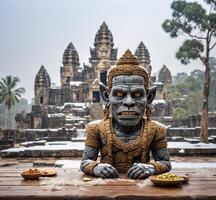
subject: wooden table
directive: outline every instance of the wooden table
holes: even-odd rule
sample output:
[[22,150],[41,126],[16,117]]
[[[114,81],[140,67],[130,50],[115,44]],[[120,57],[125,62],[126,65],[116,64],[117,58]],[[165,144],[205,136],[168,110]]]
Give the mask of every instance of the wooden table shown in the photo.
[[10,199],[19,200],[50,199],[48,200],[75,199],[104,199],[102,200],[111,199],[119,199],[130,200],[128,199],[138,200],[142,199],[144,200],[151,199],[149,200],[162,199],[182,199],[186,200],[191,199],[212,199],[216,200],[216,169],[187,169],[175,171],[174,172],[181,175],[189,174],[190,178],[189,182],[178,187],[172,188],[167,188],[154,186],[148,181],[133,180],[127,179],[123,176],[115,180],[92,179],[92,181],[86,182],[82,181],[83,176],[80,170],[76,169],[66,169],[56,168],[59,174],[55,177],[42,177],[37,181],[24,181],[20,175],[20,174],[23,169],[14,166],[12,167],[0,167],[0,199],[5,200]]

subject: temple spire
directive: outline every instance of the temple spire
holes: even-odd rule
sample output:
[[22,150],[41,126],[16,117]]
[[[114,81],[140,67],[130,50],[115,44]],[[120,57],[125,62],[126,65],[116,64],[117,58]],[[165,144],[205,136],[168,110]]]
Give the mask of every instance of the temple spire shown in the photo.
[[77,52],[72,42],[70,42],[64,52],[63,56],[63,60],[62,62],[64,66],[67,65],[79,65],[79,57]]
[[36,73],[35,82],[35,87],[40,86],[40,87],[43,86],[49,88],[51,84],[50,77],[45,68],[44,65],[42,65],[39,70],[37,74]]
[[49,101],[49,93],[51,85],[50,77],[46,70],[44,66],[42,65],[40,68],[40,69],[36,75],[35,80],[34,86],[35,100],[35,104],[38,105],[48,105]]
[[142,41],[141,41],[138,46],[135,52],[135,56],[136,56],[140,64],[141,65],[147,69],[149,74],[151,74],[151,67],[150,63],[151,63],[149,52],[148,50]]
[[62,64],[63,62],[63,68],[62,66],[60,71],[61,81],[61,85],[64,86],[68,86],[70,85],[70,81],[74,81],[77,79],[78,75],[78,71],[80,63],[79,62],[79,56],[72,42],[70,42],[65,50],[63,55],[63,59]]
[[170,70],[165,66],[167,65],[163,65],[159,72],[158,79],[158,81],[164,83],[166,85],[171,84],[172,82],[172,76]]
[[99,44],[104,42],[108,43],[106,42],[110,43],[111,47],[113,47],[114,46],[112,33],[111,32],[108,27],[106,23],[104,22],[103,22],[99,29],[97,33],[96,33],[94,46],[96,47]]

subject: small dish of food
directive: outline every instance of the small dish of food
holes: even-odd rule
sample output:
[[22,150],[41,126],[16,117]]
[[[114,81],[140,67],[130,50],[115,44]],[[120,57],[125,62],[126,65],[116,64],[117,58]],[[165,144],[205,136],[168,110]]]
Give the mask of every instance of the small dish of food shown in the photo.
[[57,175],[57,171],[55,169],[49,168],[43,168],[39,169],[39,170],[41,174],[41,176],[46,177],[56,176]]
[[21,176],[26,180],[38,180],[41,175],[40,171],[38,169],[34,169],[30,168],[31,169],[25,170],[25,171],[21,173]]
[[160,175],[150,176],[149,178],[153,184],[160,186],[177,186],[181,184],[185,181],[183,177],[172,173],[165,173]]

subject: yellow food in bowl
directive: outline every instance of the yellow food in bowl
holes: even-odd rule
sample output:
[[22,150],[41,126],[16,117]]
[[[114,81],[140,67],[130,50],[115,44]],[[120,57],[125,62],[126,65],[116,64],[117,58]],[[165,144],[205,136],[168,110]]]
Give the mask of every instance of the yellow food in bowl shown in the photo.
[[164,181],[162,180],[167,181],[176,181],[184,179],[183,178],[179,176],[175,175],[177,174],[169,173],[165,173],[157,176],[157,180],[161,180]]

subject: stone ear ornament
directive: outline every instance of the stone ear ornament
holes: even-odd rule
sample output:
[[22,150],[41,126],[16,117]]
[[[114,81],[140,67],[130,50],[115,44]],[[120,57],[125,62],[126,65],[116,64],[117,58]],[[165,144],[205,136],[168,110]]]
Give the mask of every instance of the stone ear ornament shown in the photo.
[[103,119],[105,120],[109,118],[110,112],[110,105],[108,102],[105,106],[105,108],[103,110]]
[[157,87],[153,86],[153,87],[147,89],[147,99],[146,114],[147,120],[151,120],[152,114],[152,109],[151,104],[153,101],[155,97],[156,93],[156,91]]
[[101,82],[99,83],[100,87],[100,93],[103,100],[107,103],[109,102],[109,94],[107,86],[106,86]]
[[108,88],[101,82],[99,83],[100,87],[100,92],[101,96],[105,103],[105,108],[103,110],[103,119],[105,119],[105,120],[109,118],[110,112],[110,108],[109,97]]
[[152,114],[152,109],[150,105],[148,104],[146,107],[146,114],[147,120],[151,120]]
[[155,86],[152,87],[147,89],[147,104],[151,104],[153,101],[156,95],[156,93],[157,87]]

